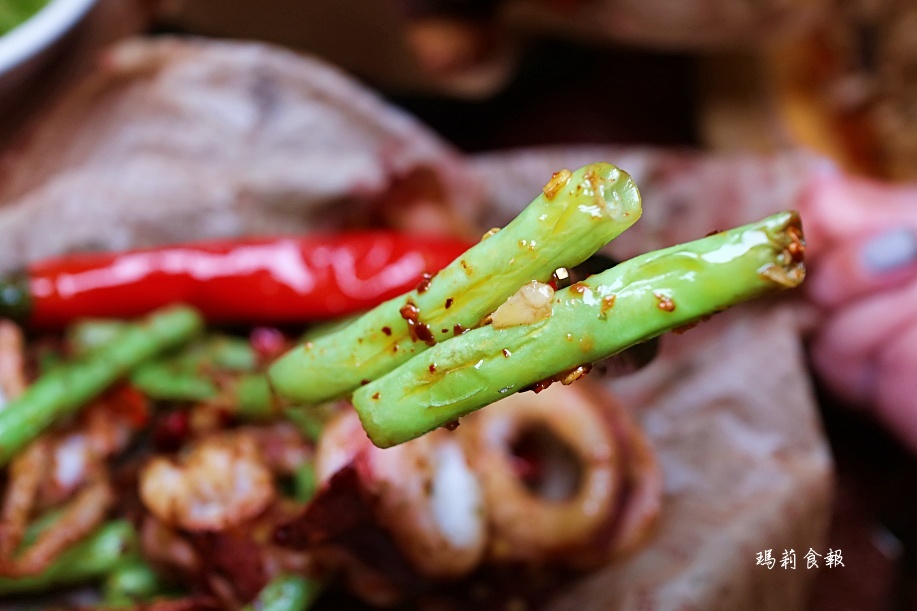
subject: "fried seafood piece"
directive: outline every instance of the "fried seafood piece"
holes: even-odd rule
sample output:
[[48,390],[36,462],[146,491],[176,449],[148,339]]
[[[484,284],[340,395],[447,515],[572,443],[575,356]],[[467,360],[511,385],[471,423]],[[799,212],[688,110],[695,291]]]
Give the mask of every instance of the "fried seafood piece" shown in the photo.
[[468,577],[483,565],[567,567],[576,571],[595,567],[636,549],[652,532],[661,508],[662,486],[660,470],[650,444],[624,408],[602,387],[585,381],[573,386],[556,385],[540,392],[516,394],[466,418],[457,431],[441,429],[395,447],[381,450],[368,440],[354,411],[345,409],[325,426],[316,451],[316,475],[322,486],[301,515],[277,531],[277,539],[289,547],[311,550],[325,567],[339,571],[354,594],[374,604],[391,605],[452,579]]
[[554,385],[543,390],[513,395],[466,418],[458,432],[483,490],[489,528],[488,561],[561,564],[577,568],[593,567],[640,545],[652,531],[661,507],[662,483],[658,464],[647,439],[615,397],[596,385],[584,381],[572,386]]
[[8,482],[0,511],[0,558],[11,558],[23,538],[28,521],[35,504],[36,497],[49,460],[49,444],[47,439],[41,438],[33,442],[11,463],[8,473]]
[[[145,423],[147,411],[144,398],[127,387],[118,387],[95,400],[79,414],[75,421],[62,428],[38,437],[12,460],[8,473],[8,482],[0,510],[0,562],[9,560],[0,570],[3,575],[25,576],[40,573],[72,544],[88,535],[105,519],[107,511],[114,501],[106,459],[124,450],[133,434]],[[50,508],[60,512],[50,528],[45,529],[29,547],[10,560],[23,539],[30,519]]]
[[22,330],[14,323],[8,320],[0,320],[0,411],[10,399],[17,397],[25,390],[27,384],[24,369],[24,342]]
[[146,398],[128,386],[120,386],[98,398],[81,412],[73,425],[44,435],[38,441],[44,440],[49,448],[49,462],[47,470],[43,470],[37,500],[38,507],[49,507],[62,502],[69,498],[83,485],[101,477],[109,477],[106,460],[123,452],[128,446],[134,435],[146,425],[150,413]]
[[482,491],[477,477],[471,470],[469,459],[457,437],[443,429],[398,447],[384,450],[373,445],[366,436],[355,412],[347,409],[325,427],[316,452],[316,475],[322,484],[348,465],[354,464],[363,492],[372,504],[375,519],[392,537],[397,547],[406,557],[413,568],[423,575],[438,578],[458,577],[467,574],[479,564],[484,555],[486,536]]
[[266,459],[252,436],[235,432],[211,435],[196,442],[176,458],[159,456],[152,459],[143,469],[140,475],[140,497],[146,508],[161,521],[193,531],[221,530],[241,523],[261,513],[276,496],[273,474]]

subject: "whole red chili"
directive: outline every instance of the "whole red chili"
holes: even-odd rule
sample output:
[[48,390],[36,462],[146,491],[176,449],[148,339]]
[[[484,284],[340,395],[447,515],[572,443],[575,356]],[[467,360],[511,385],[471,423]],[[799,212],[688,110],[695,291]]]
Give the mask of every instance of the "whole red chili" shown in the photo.
[[293,237],[257,238],[206,242],[116,253],[77,254],[33,263],[23,271],[0,279],[0,314],[40,328],[60,327],[79,317],[135,317],[170,303],[184,303],[198,308],[208,321],[226,323],[282,323],[324,319],[361,311],[416,287],[424,273],[435,273],[471,246],[468,242],[438,237],[402,234],[389,231],[363,231]]

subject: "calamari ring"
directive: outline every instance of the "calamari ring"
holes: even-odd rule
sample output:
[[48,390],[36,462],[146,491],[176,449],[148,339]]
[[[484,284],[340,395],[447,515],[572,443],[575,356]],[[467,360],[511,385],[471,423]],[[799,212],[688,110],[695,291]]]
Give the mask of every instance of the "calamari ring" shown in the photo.
[[478,479],[469,464],[469,460],[458,437],[444,430],[434,431],[420,438],[384,450],[372,445],[363,430],[356,412],[348,409],[325,426],[316,453],[316,469],[319,481],[325,481],[350,462],[356,466],[362,486],[374,499],[373,510],[380,525],[390,533],[396,546],[418,572],[431,577],[451,578],[463,576],[477,567],[486,550],[486,529],[483,496]]
[[[490,556],[497,560],[515,560],[529,562],[556,560],[557,555],[574,548],[586,547],[615,511],[622,480],[619,467],[621,457],[614,432],[593,400],[582,390],[586,386],[567,386],[555,385],[537,394],[528,392],[510,396],[465,419],[459,428],[482,483],[491,531]],[[530,489],[520,477],[512,449],[521,436],[537,428],[545,429],[572,452],[578,464],[578,482],[571,494],[559,499],[547,498]]]

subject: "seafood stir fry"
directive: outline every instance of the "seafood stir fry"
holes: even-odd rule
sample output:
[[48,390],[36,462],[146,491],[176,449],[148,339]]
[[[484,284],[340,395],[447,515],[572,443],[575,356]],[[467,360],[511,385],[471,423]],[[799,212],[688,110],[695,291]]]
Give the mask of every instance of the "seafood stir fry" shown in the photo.
[[[736,303],[802,282],[804,244],[797,214],[787,213],[634,259],[566,287],[557,269],[579,265],[640,217],[640,197],[628,175],[607,164],[593,164],[575,172],[558,172],[517,220],[470,246],[378,232],[309,239],[190,245],[116,255],[90,255],[37,263],[6,283],[0,327],[0,464],[3,492],[0,508],[0,597],[36,596],[84,583],[98,585],[94,608],[211,609],[303,609],[343,588],[370,605],[493,604],[506,592],[488,581],[499,575],[510,590],[554,576],[573,574],[628,556],[650,536],[661,511],[662,481],[652,448],[626,409],[601,386],[582,380],[594,362],[668,330],[679,330]],[[274,303],[295,292],[307,314],[297,321],[295,306]],[[362,310],[366,312],[343,323],[314,323]]]

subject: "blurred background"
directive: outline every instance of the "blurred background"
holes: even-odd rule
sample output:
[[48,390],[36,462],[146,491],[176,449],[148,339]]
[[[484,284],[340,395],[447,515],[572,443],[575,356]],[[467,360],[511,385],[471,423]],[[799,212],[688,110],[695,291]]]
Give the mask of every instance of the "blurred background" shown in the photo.
[[[78,9],[34,53],[0,59],[0,146],[7,148],[26,125],[92,67],[96,50],[133,34],[185,34],[208,37],[263,40],[319,56],[340,67],[429,126],[461,151],[470,153],[536,145],[584,143],[650,145],[704,151],[768,153],[805,147],[829,158],[849,173],[889,181],[917,180],[917,3],[910,0],[359,0],[98,0]],[[836,462],[838,487],[828,546],[843,550],[847,570],[817,572],[812,609],[917,609],[917,493],[913,492],[917,466],[913,456],[863,413],[844,408],[837,398],[818,388],[819,405]]]

